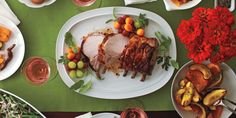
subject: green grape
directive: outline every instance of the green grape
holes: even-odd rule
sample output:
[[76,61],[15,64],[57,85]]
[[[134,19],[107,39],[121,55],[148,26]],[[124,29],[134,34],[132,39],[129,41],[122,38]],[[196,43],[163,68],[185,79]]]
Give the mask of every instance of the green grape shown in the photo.
[[82,69],[84,66],[84,62],[83,61],[79,61],[77,64],[77,68],[80,69]]
[[134,24],[135,28],[137,28],[137,29],[142,27],[143,26],[141,22],[137,20],[137,22],[136,20]]
[[71,70],[69,73],[70,78],[76,78],[77,76],[76,75],[76,71],[75,70]]
[[81,70],[77,70],[76,72],[76,76],[79,78],[81,78],[85,75],[84,74]]
[[71,60],[68,64],[68,67],[71,69],[75,69],[76,67],[76,63],[72,61]]

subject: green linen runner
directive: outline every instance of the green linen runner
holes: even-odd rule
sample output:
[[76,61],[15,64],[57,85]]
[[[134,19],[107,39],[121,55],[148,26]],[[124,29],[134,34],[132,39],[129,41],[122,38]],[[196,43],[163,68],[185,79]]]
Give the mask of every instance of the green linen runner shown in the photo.
[[[13,93],[23,98],[41,111],[58,111],[71,112],[94,111],[120,111],[125,109],[123,108],[139,106],[148,111],[173,110],[170,94],[171,83],[173,78],[161,89],[153,93],[141,97],[122,100],[107,100],[88,97],[81,95],[71,90],[66,86],[58,75],[56,78],[41,86],[36,86],[29,84],[21,75],[19,68],[18,71],[12,76],[4,81],[0,81],[0,87]],[[71,17],[83,11],[96,8],[96,7],[81,8],[73,4],[72,0],[58,0],[53,4],[49,6],[38,9],[33,9],[26,6],[15,0],[6,0],[21,22],[19,28],[23,34],[26,46],[25,59],[32,56],[43,56],[55,58],[55,47],[58,33],[63,24]],[[189,19],[193,10],[197,7],[203,6],[204,7],[213,7],[213,0],[204,0],[197,6],[189,10],[173,11],[166,11],[164,5],[163,0],[159,0],[155,2],[136,5],[132,5],[129,7],[135,7],[151,11],[163,17],[170,25],[175,33],[178,25],[182,19]],[[182,45],[176,36],[178,62],[181,66],[190,60],[186,56],[186,51],[183,44]],[[124,0],[102,0],[100,7],[119,6],[124,6]],[[228,64],[236,71],[236,58],[230,60]],[[236,11],[233,11],[234,15],[236,16]]]

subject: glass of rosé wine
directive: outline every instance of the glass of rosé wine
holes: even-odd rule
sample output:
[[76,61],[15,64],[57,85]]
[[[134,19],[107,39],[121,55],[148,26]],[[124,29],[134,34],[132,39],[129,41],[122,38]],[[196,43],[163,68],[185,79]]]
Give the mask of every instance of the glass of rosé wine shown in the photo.
[[85,7],[88,6],[89,6],[95,3],[97,1],[95,0],[73,0],[76,5]]
[[44,57],[34,56],[25,60],[22,66],[21,71],[22,74],[27,81],[35,85],[40,85],[44,84],[50,80],[54,79],[55,78],[57,74],[56,65],[56,61],[53,59],[49,57]]

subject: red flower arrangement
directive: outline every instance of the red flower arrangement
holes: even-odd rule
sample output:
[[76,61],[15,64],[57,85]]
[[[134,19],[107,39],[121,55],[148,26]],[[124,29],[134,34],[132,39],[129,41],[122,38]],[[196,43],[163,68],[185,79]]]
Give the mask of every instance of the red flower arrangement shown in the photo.
[[236,56],[236,30],[232,30],[232,28],[231,28],[234,23],[234,17],[232,13],[226,8],[218,7],[214,9],[208,8],[204,8],[200,7],[195,10],[192,14],[192,18],[188,20],[182,20],[177,30],[177,35],[182,43],[185,44],[185,47],[188,51],[188,57],[197,63],[200,63],[204,61],[209,59],[213,63],[218,63],[226,61],[235,56]]

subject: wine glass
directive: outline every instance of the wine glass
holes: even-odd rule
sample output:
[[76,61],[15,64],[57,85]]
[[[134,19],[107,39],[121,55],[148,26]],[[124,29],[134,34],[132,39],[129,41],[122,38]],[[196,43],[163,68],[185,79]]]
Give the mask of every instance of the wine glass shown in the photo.
[[82,12],[90,9],[93,9],[101,7],[102,1],[103,0],[73,0],[74,4],[75,3],[78,7],[79,5],[78,10]]
[[35,85],[40,85],[44,84],[50,80],[50,81],[56,77],[57,73],[56,66],[56,62],[53,58],[49,57],[45,57],[33,56],[25,60],[22,66],[21,71],[22,75],[26,78],[27,81]]

